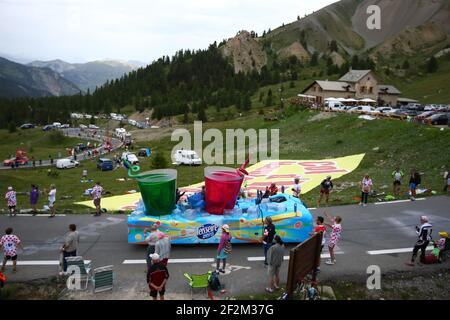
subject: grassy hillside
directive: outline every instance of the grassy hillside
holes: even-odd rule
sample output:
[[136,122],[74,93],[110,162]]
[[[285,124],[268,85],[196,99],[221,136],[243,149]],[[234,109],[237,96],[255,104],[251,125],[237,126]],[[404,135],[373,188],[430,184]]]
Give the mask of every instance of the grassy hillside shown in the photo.
[[57,158],[59,152],[64,156],[67,154],[66,148],[74,148],[79,142],[83,142],[83,140],[73,138],[56,136],[51,132],[43,132],[41,128],[24,130],[17,129],[16,133],[10,133],[6,130],[0,130],[0,141],[2,141],[2,146],[0,149],[0,159],[2,160],[8,158],[12,155],[15,155],[16,150],[19,149],[26,151],[29,158],[33,157],[37,160],[41,159],[45,160],[50,157]]
[[[365,173],[370,173],[374,182],[375,191],[391,193],[391,179],[390,174],[396,165],[400,165],[406,173],[414,166],[423,173],[423,186],[441,192],[443,185],[442,174],[445,166],[450,166],[450,156],[447,152],[450,148],[450,130],[441,131],[435,128],[393,120],[366,121],[358,119],[357,116],[341,114],[329,119],[310,121],[317,118],[317,112],[307,111],[295,111],[291,110],[284,119],[276,123],[266,123],[255,112],[230,121],[206,123],[203,129],[216,128],[223,130],[227,128],[280,128],[280,159],[299,159],[303,160],[331,158],[362,153],[367,153],[359,168],[352,173],[335,181],[338,191],[332,196],[333,204],[355,203],[354,197],[360,194],[357,184]],[[120,169],[110,172],[100,172],[95,169],[95,162],[87,161],[81,168],[61,171],[58,177],[49,177],[46,170],[0,171],[0,178],[3,186],[12,185],[19,191],[28,191],[30,183],[37,183],[42,187],[48,187],[50,183],[56,183],[58,190],[58,197],[71,197],[58,202],[58,209],[72,209],[78,212],[89,212],[84,208],[77,208],[72,202],[87,199],[81,195],[85,189],[91,187],[92,183],[80,183],[82,169],[87,169],[89,177],[94,181],[100,180],[111,195],[120,195],[129,190],[138,189],[133,181],[119,182],[115,179],[126,177],[126,170]],[[203,166],[199,167],[178,167],[178,185],[183,186],[203,180]],[[149,146],[158,152],[162,152],[168,157],[175,143],[170,141],[169,135],[138,142],[139,146]],[[318,188],[305,195],[304,200],[312,206],[317,199]],[[28,202],[26,196],[19,196],[19,207],[28,207]],[[149,159],[142,159],[142,170],[150,169]],[[41,199],[42,206],[45,199]]]

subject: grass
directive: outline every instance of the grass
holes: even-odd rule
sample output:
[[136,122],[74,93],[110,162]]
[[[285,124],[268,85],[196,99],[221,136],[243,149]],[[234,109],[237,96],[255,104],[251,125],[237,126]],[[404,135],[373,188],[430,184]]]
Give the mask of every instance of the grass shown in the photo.
[[2,146],[0,149],[0,159],[9,159],[11,155],[15,155],[17,149],[21,149],[27,152],[27,155],[30,160],[33,156],[37,160],[41,159],[46,161],[50,156],[56,159],[59,153],[63,156],[67,155],[66,148],[73,148],[78,143],[84,141],[77,138],[71,138],[62,136],[55,139],[54,131],[43,132],[41,128],[38,128],[25,130],[17,129],[16,133],[10,133],[6,130],[0,130],[0,141],[2,141]]
[[[338,187],[344,183],[357,185],[365,173],[369,173],[374,182],[374,190],[391,193],[391,173],[398,164],[407,174],[413,166],[423,173],[422,186],[442,193],[443,181],[442,175],[445,167],[450,164],[450,154],[446,151],[450,150],[450,130],[441,131],[436,128],[394,120],[367,121],[358,119],[356,115],[341,114],[331,119],[319,121],[309,121],[318,112],[308,111],[296,111],[275,124],[262,121],[260,116],[254,113],[233,120],[203,124],[203,129],[216,128],[223,131],[228,128],[280,129],[280,158],[310,160],[332,158],[362,153],[366,153],[364,160],[354,172],[334,181]],[[87,200],[82,194],[84,190],[92,186],[94,181],[101,181],[107,191],[112,195],[124,194],[129,190],[138,189],[134,181],[119,182],[115,179],[126,177],[126,171],[122,169],[106,172],[97,171],[95,161],[86,161],[80,168],[60,171],[57,177],[48,176],[47,169],[5,170],[0,172],[3,186],[12,185],[20,192],[28,192],[30,183],[37,183],[43,188],[55,182],[58,190],[58,198],[65,197],[58,202],[59,210],[68,209],[78,212],[90,211],[72,204],[76,201]],[[196,167],[172,167],[178,169],[178,185],[183,186],[203,181],[203,166]],[[154,152],[163,152],[167,159],[177,142],[170,141],[170,137],[164,137],[157,140],[139,141],[135,148],[150,146]],[[355,186],[334,193],[331,198],[334,205],[354,203],[353,197],[360,195],[359,187]],[[310,205],[314,205],[319,193],[316,189],[304,195],[304,201]],[[29,201],[25,195],[18,195],[19,207],[27,207]],[[83,168],[88,170],[88,176],[92,183],[80,183]],[[141,159],[141,166],[144,171],[150,169],[150,159]],[[45,197],[41,197],[41,205],[45,203]],[[188,125],[187,129],[192,130],[192,125]],[[204,142],[205,147],[210,142]],[[240,164],[233,164],[234,168]]]

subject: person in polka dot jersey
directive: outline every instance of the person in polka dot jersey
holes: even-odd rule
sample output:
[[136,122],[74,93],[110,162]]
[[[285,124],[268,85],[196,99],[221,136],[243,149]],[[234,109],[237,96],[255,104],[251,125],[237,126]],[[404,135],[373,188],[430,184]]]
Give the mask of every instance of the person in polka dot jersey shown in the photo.
[[6,234],[0,239],[0,246],[3,246],[4,255],[2,267],[1,271],[4,272],[6,264],[8,260],[12,260],[13,264],[13,272],[16,272],[17,256],[17,247],[19,247],[23,249],[21,242],[21,241],[17,236],[13,234],[13,229],[8,227],[5,231]]

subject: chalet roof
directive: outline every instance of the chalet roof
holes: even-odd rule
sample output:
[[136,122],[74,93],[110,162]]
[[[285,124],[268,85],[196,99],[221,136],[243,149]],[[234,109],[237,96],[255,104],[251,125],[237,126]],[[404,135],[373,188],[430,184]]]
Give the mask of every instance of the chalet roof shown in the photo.
[[372,71],[370,70],[350,70],[350,71],[340,78],[339,81],[351,82],[352,83],[357,82],[360,80],[370,72]]
[[349,91],[354,91],[349,83],[340,81],[316,81],[323,90],[330,91],[347,91],[347,87],[351,87],[349,89]]
[[379,85],[379,90],[380,94],[385,94],[400,95],[401,93],[397,88],[391,85]]

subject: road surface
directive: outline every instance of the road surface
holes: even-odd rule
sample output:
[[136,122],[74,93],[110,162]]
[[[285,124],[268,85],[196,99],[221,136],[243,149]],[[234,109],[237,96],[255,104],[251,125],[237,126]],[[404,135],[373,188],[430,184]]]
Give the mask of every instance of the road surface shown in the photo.
[[[82,131],[81,129],[77,128],[71,128],[67,129],[62,129],[63,134],[69,137],[79,138],[88,141],[103,142],[105,137],[105,132],[101,130],[86,129]],[[41,164],[38,159],[36,159],[35,167],[46,167],[55,166],[57,159],[54,159],[52,164],[50,159],[44,160],[43,158]],[[116,138],[111,137],[112,152],[122,146],[122,141]],[[81,161],[93,158],[88,156],[88,151],[86,150],[76,155],[76,161]],[[99,155],[105,154],[109,153],[102,146],[89,151],[97,150]],[[32,162],[30,158],[28,165],[18,167],[13,169],[21,169],[32,168]],[[11,167],[5,166],[0,166],[0,170],[12,170]],[[94,137],[92,134],[95,130],[97,133]],[[62,157],[67,158],[73,159],[73,157]]]
[[[360,279],[365,283],[367,266],[378,265],[383,273],[393,271],[412,270],[404,264],[410,257],[412,248],[417,238],[414,227],[418,224],[420,215],[427,215],[434,227],[434,238],[437,239],[439,231],[450,231],[450,197],[439,196],[413,202],[408,201],[380,204],[373,204],[366,207],[360,207],[355,205],[325,208],[330,215],[341,215],[343,228],[342,239],[339,245],[336,265],[328,266],[323,263],[321,269],[320,280],[349,278]],[[12,280],[23,281],[57,275],[58,269],[58,252],[68,225],[75,222],[82,237],[78,254],[91,261],[94,267],[114,265],[118,290],[129,290],[131,286],[141,292],[146,292],[147,288],[145,281],[145,247],[127,244],[126,215],[104,215],[98,218],[88,215],[63,215],[49,220],[45,215],[33,217],[28,215],[13,217],[2,215],[0,221],[2,229],[10,225],[23,242],[25,250],[19,257],[19,272],[13,275],[8,268],[7,275]],[[266,285],[266,270],[263,265],[263,248],[259,245],[234,245],[232,253],[228,261],[232,267],[220,278],[225,285],[229,295],[249,294],[263,291]],[[183,273],[202,273],[213,269],[213,263],[216,252],[216,245],[179,245],[173,246],[169,269],[171,275],[168,286],[168,292],[186,294],[190,292],[183,277]],[[282,282],[286,280],[288,262],[284,262],[281,273]],[[421,268],[436,268],[444,265],[414,267],[419,273]],[[314,216],[322,214],[324,209],[312,210]],[[324,249],[323,258],[328,256]]]

